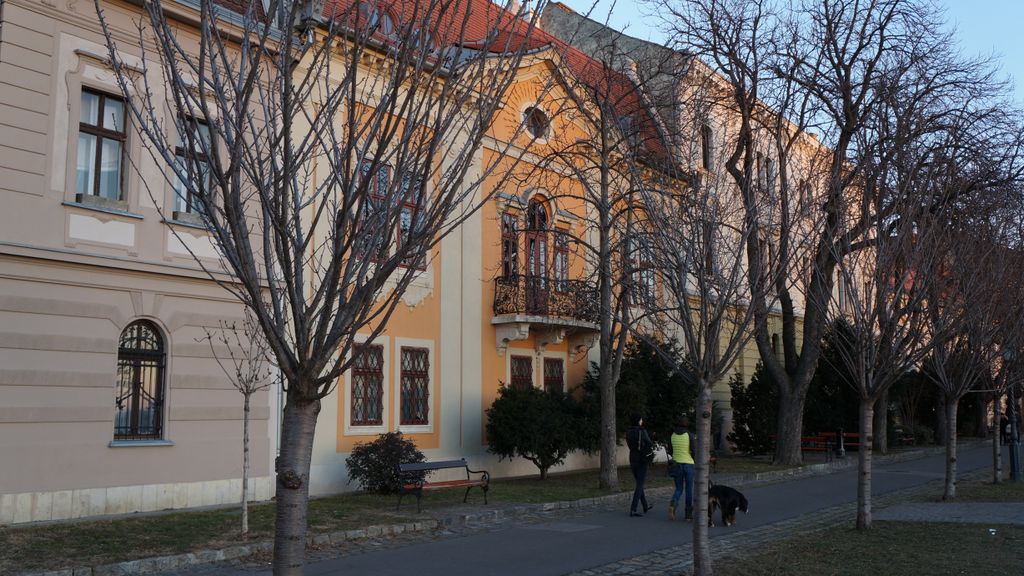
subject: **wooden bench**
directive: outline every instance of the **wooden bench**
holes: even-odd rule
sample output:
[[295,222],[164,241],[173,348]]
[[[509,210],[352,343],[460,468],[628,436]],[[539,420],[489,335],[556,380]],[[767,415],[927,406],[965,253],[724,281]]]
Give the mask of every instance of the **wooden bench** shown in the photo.
[[[831,461],[833,456],[833,451],[834,441],[824,434],[810,436],[801,436],[800,441],[800,445],[801,453],[808,452],[820,452],[824,453],[827,461]],[[775,446],[777,437],[774,434],[771,439],[773,446]]]
[[861,441],[859,433],[846,432],[842,434],[842,440],[841,445],[837,432],[822,432],[818,435],[830,440],[836,448],[837,453],[842,447],[842,451],[853,449],[859,450],[861,446]]
[[[398,471],[399,477],[404,479],[414,475],[416,478],[407,482],[403,481],[403,485],[399,493],[399,498],[396,511],[400,509],[402,499],[406,494],[415,493],[417,500],[417,512],[421,512],[421,501],[423,491],[451,488],[466,488],[463,502],[467,502],[469,491],[474,487],[479,487],[483,490],[485,505],[487,501],[487,493],[489,486],[489,473],[485,471],[470,470],[465,459],[464,459],[398,464]],[[466,478],[434,482],[426,482],[426,477],[433,471],[457,468],[465,468]],[[470,476],[474,474],[480,475],[476,477]]]

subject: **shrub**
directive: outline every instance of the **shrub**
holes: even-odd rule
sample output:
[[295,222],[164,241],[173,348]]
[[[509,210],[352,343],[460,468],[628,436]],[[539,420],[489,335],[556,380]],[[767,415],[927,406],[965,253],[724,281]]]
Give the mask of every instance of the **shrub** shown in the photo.
[[486,427],[488,450],[502,458],[522,457],[536,465],[540,471],[541,479],[545,479],[550,467],[563,463],[569,452],[584,447],[585,431],[585,422],[575,401],[569,396],[559,391],[545,391],[537,388],[502,386],[497,399],[486,412],[488,421]]
[[382,494],[397,494],[405,482],[423,479],[423,473],[413,473],[398,477],[397,464],[423,462],[425,458],[412,441],[404,438],[401,432],[389,432],[380,435],[372,442],[356,444],[346,462],[349,472],[349,482],[356,481],[362,489]]
[[764,370],[762,364],[758,363],[752,376],[749,385],[745,384],[738,374],[732,377],[729,382],[731,393],[731,404],[733,411],[733,430],[727,438],[739,452],[750,454],[765,454],[773,449],[771,437],[775,433],[778,408],[778,396],[777,387]]
[[[662,350],[662,354],[645,340],[629,342],[624,354],[620,378],[616,388],[616,403],[617,435],[623,437],[628,426],[629,416],[634,413],[642,414],[647,431],[655,443],[665,445],[679,416],[692,413],[695,403],[696,387],[668,361],[661,354],[674,356],[676,365],[684,364],[678,346],[674,340],[656,343]],[[588,373],[583,385],[583,406],[589,420],[595,423],[595,431],[600,421],[600,390],[598,386],[599,371],[595,363]]]

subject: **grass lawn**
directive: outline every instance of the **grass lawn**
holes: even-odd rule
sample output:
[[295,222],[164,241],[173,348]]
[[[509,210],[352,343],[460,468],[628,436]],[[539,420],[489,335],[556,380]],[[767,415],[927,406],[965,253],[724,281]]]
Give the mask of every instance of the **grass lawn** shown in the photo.
[[[942,575],[1001,576],[1024,573],[1024,526],[946,523],[876,522],[871,530],[863,532],[844,526],[775,543],[750,556],[715,559],[715,574],[719,576],[797,576],[862,575],[937,576]],[[957,502],[1024,502],[1024,482],[993,484],[986,478],[959,481]],[[923,501],[938,501],[937,496],[920,497]]]

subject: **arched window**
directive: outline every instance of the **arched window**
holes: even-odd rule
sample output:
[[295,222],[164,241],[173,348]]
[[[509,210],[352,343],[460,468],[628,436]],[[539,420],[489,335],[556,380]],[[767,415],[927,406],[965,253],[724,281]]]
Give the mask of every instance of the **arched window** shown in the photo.
[[164,372],[166,352],[162,338],[156,326],[149,321],[141,320],[129,324],[121,334],[118,350],[118,360],[114,440],[143,440],[162,439],[162,427],[164,412]]
[[548,309],[548,213],[545,206],[535,197],[530,202],[527,209],[526,252],[526,297],[527,313],[546,314]]

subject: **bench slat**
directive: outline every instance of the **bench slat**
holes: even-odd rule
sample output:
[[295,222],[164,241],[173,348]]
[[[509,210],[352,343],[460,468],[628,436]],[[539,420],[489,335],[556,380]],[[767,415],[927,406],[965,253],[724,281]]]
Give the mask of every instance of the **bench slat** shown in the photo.
[[468,465],[464,458],[457,460],[452,460],[412,463],[404,463],[398,465],[401,472],[409,472],[435,470],[464,467]]

